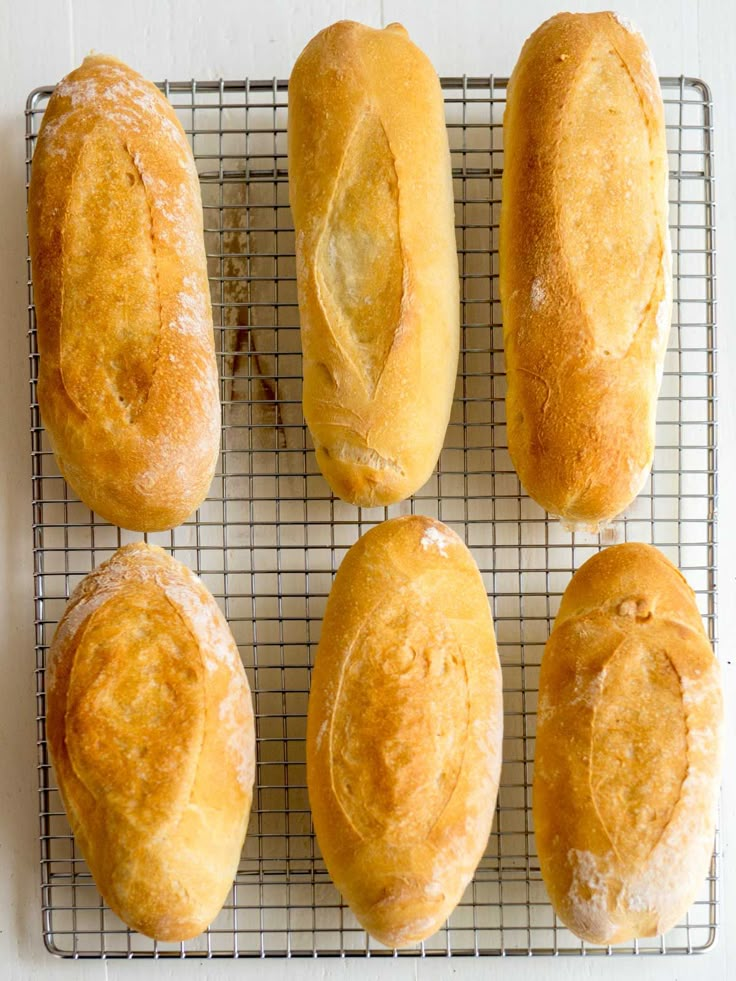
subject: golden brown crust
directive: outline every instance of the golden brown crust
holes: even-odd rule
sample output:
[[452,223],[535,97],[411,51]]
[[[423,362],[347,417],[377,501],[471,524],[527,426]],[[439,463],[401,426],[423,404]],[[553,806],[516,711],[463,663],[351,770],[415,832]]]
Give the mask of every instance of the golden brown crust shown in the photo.
[[692,591],[676,568],[653,546],[631,543],[608,548],[585,563],[568,585],[544,654],[540,676],[533,805],[535,836],[543,877],[558,917],[578,936],[593,943],[612,944],[667,932],[685,914],[706,874],[713,845],[720,762],[722,699],[719,668],[706,636]]
[[443,524],[425,517],[409,516],[389,520],[365,534],[349,551],[339,569],[328,602],[312,679],[307,722],[307,779],[315,829],[328,870],[359,921],[371,935],[388,946],[402,946],[430,936],[452,912],[480,861],[490,832],[500,772],[503,721],[501,673],[485,587],[473,559],[461,540]]
[[203,501],[211,482],[219,450],[220,412],[199,185],[189,144],[171,106],[155,87],[116,59],[93,55],[58,85],[48,104],[34,154],[28,217],[40,357],[38,403],[62,474],[85,503],[114,524],[144,532],[177,526]]
[[50,752],[70,825],[105,902],[130,926],[158,940],[184,940],[199,934],[218,914],[237,870],[251,803],[255,763],[254,723],[249,688],[237,649],[217,604],[196,576],[161,550],[143,543],[122,548],[85,578],[73,593],[51,645],[47,690],[47,729]]
[[509,450],[523,486],[538,503],[569,525],[599,526],[623,511],[641,490],[651,467],[654,449],[656,403],[669,330],[671,299],[667,189],[668,169],[662,100],[651,57],[642,37],[612,13],[557,15],[541,26],[526,42],[510,80],[504,122],[504,167],[500,249],[501,292],[508,389],[506,399]]
[[320,467],[336,495],[362,506],[387,505],[408,497],[428,479],[439,455],[448,423],[456,378],[459,338],[458,271],[454,228],[453,191],[442,95],[437,76],[425,55],[411,43],[404,29],[397,23],[379,31],[344,20],[319,33],[307,46],[295,64],[289,84],[289,163],[290,199],[296,230],[297,273],[304,362],[304,410]]

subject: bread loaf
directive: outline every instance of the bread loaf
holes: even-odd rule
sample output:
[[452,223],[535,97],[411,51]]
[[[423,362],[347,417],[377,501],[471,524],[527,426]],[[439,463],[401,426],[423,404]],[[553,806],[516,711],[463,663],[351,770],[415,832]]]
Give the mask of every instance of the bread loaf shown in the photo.
[[532,498],[570,527],[597,528],[624,510],[642,489],[651,468],[655,442],[655,414],[670,323],[671,283],[668,217],[668,169],[662,100],[652,59],[642,37],[614,13],[561,14],[547,21],[527,40],[509,83],[504,121],[504,164],[500,241],[500,280],[507,378],[506,413],[509,451],[523,486]]
[[612,944],[666,932],[683,917],[707,873],[713,845],[719,776],[722,700],[718,666],[705,633],[693,593],[677,569],[655,547],[631,543],[608,548],[587,561],[570,581],[544,653],[540,675],[533,797],[534,827],[542,874],[557,915],[578,936],[593,943]]
[[304,368],[303,404],[318,463],[333,491],[343,499],[361,506],[389,505],[409,496],[426,482],[437,462],[449,420],[457,369],[459,338],[458,274],[450,161],[441,86],[429,61],[397,23],[379,31],[345,20],[319,33],[299,56],[290,78],[288,130],[289,192],[296,233],[297,278]]
[[249,688],[237,648],[217,604],[195,575],[160,549],[142,544],[123,547],[82,581],[72,595],[52,643],[47,681],[47,732],[52,761],[72,831],[105,901],[129,926],[157,940],[178,941],[194,937],[210,924],[221,908],[236,873],[249,814],[254,777],[255,731]]
[[433,934],[457,905],[482,856],[490,831],[497,792],[502,748],[502,681],[488,601],[479,571],[463,542],[443,524],[425,517],[411,516],[392,519],[369,531],[350,549],[339,569],[329,597],[312,677],[307,724],[307,780],[315,830],[329,873],[363,927],[382,944],[397,948]]
[[40,359],[38,386],[39,406],[61,473],[86,505],[114,524],[144,532],[179,525],[204,499],[212,479],[219,450],[220,410],[198,180],[189,144],[171,106],[154,86],[114,58],[94,55],[60,83],[49,101],[34,153],[29,198],[28,222]]

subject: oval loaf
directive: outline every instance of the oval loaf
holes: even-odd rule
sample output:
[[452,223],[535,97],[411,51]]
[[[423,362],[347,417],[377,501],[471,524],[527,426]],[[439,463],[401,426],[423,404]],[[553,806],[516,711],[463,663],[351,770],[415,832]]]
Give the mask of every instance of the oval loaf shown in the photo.
[[542,874],[557,915],[578,936],[593,943],[614,944],[666,932],[683,917],[704,879],[713,847],[719,777],[722,705],[719,669],[709,643],[691,590],[677,569],[653,546],[631,543],[608,548],[587,561],[570,581],[545,650],[540,675],[533,799],[534,827]]
[[500,240],[500,280],[507,378],[506,410],[509,452],[527,494],[570,527],[597,528],[624,510],[644,487],[654,454],[656,405],[670,325],[671,281],[668,221],[668,168],[662,99],[651,56],[641,35],[613,13],[561,14],[547,21],[527,40],[510,80],[504,119],[504,164]]
[[303,406],[320,468],[336,495],[358,506],[383,506],[403,500],[424,484],[438,461],[449,419],[457,370],[459,342],[458,272],[450,159],[441,86],[431,64],[398,23],[379,31],[345,20],[320,32],[299,56],[290,78],[288,131],[289,191],[296,233],[296,258],[304,373]]
[[92,56],[61,82],[48,102],[33,158],[28,217],[40,360],[38,384],[39,406],[61,473],[86,505],[116,525],[141,531],[162,530],[178,525],[201,504],[211,483],[219,451],[220,409],[198,178],[188,142],[171,106],[157,88],[120,62],[107,56]]
[[51,757],[71,828],[105,902],[131,927],[157,940],[180,941],[201,933],[219,913],[237,870],[250,809],[254,780],[255,732],[249,687],[233,637],[214,599],[194,574],[161,550],[141,543],[122,548],[81,582],[72,596],[52,642],[47,689],[47,729]]
[[307,780],[315,830],[329,873],[363,927],[381,943],[394,948],[418,941],[436,932],[458,903],[484,852],[492,822],[501,762],[502,730],[502,682],[488,600],[479,571],[463,542],[445,525],[425,517],[409,516],[389,520],[366,533],[349,551],[339,569],[329,597],[312,678],[307,723]]

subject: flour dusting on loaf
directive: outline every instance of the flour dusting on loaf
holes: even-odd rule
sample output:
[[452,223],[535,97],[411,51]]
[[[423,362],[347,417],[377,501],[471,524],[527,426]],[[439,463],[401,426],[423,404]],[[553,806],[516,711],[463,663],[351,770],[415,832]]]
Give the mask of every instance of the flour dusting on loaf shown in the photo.
[[459,540],[455,533],[448,530],[441,530],[437,524],[432,524],[427,527],[420,541],[421,546],[424,550],[434,548],[443,556],[447,556],[447,550],[448,546]]
[[613,18],[626,30],[631,34],[640,35],[641,33],[631,20],[618,12],[612,12]]

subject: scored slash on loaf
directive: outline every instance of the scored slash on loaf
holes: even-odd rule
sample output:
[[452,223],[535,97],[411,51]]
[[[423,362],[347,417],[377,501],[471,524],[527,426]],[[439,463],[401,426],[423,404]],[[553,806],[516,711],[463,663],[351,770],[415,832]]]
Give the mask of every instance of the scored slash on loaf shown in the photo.
[[440,81],[427,58],[410,40],[401,24],[377,30],[344,20],[322,31],[307,46],[294,65],[289,84],[288,148],[290,201],[295,225],[297,274],[304,374],[303,405],[318,464],[334,492],[348,502],[365,507],[389,505],[405,499],[425,484],[437,462],[449,420],[456,377],[459,346],[459,294],[451,166]]
[[188,141],[172,107],[155,86],[114,58],[96,54],[60,82],[49,102],[35,148],[29,195],[28,223],[40,360],[38,384],[39,408],[61,473],[86,505],[114,524],[139,531],[166,530],[179,524],[201,504],[211,484],[219,451],[220,409],[199,183]]

